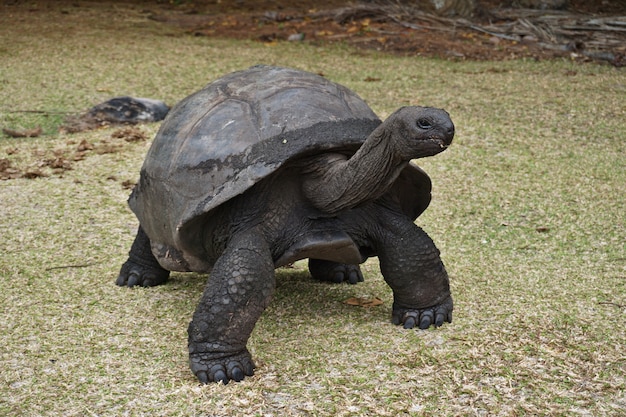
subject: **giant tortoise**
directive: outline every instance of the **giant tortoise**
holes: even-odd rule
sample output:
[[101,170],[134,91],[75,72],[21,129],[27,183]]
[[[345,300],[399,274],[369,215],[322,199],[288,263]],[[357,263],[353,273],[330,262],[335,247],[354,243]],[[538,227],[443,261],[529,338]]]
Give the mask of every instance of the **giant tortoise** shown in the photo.
[[405,328],[438,326],[451,321],[453,307],[448,276],[434,242],[413,222],[430,203],[431,180],[412,160],[437,154],[451,145],[455,128],[448,114],[441,109],[411,106],[398,109],[382,123],[365,102],[353,92],[316,74],[279,67],[257,66],[222,77],[178,103],[166,117],[147,155],[129,203],[141,226],[116,282],[120,286],[152,286],[164,283],[172,270],[209,273],[208,281],[188,329],[189,366],[201,382],[241,380],[254,373],[254,364],[246,345],[254,326],[275,292],[275,268],[308,258],[311,275],[318,280],[355,283],[363,279],[358,264],[377,255],[383,277],[393,291],[392,322]]

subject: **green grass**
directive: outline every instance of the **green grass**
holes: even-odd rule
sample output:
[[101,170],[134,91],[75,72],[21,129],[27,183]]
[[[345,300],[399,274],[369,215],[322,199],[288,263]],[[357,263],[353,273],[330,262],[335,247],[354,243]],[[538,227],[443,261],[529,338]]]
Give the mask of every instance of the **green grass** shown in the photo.
[[[189,37],[148,20],[140,7],[119,6],[104,9],[95,2],[79,7],[67,6],[67,15],[41,6],[0,6],[0,126],[14,128],[44,127],[45,136],[31,139],[0,138],[0,157],[19,169],[33,169],[54,153],[70,156],[81,141],[118,144],[116,153],[91,152],[71,170],[41,178],[0,181],[0,283],[0,339],[0,415],[45,416],[228,416],[233,415],[406,416],[502,415],[615,416],[626,414],[626,327],[625,204],[626,186],[626,83],[623,70],[597,65],[578,65],[568,62],[454,62],[360,52],[343,47],[282,44],[270,47],[255,43]],[[455,144],[443,154],[420,162],[434,180],[434,200],[419,222],[437,243],[450,273],[456,305],[454,323],[432,331],[406,331],[390,324],[391,295],[373,259],[364,264],[365,284],[335,286],[312,282],[302,263],[278,273],[276,297],[257,325],[249,346],[258,365],[256,376],[228,386],[199,386],[187,366],[186,328],[206,280],[197,274],[174,274],[168,285],[151,289],[119,289],[113,282],[130,245],[137,222],[125,204],[128,193],[121,182],[136,180],[148,144],[111,139],[112,128],[71,135],[55,133],[62,117],[12,111],[23,110],[78,112],[115,95],[128,94],[162,99],[172,104],[222,74],[258,63],[279,64],[319,72],[357,91],[383,118],[401,105],[422,104],[447,108],[458,128]],[[385,304],[368,310],[342,303],[353,296],[378,296]],[[140,127],[151,138],[157,125]]]

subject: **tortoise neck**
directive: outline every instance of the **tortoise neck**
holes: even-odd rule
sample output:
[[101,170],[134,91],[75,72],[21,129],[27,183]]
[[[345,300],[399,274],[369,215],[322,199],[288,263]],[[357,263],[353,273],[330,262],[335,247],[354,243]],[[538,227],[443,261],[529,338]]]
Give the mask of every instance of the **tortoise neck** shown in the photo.
[[336,213],[379,198],[390,189],[400,173],[410,161],[402,158],[395,150],[391,130],[381,125],[371,134],[355,154],[349,159],[336,155],[327,155],[316,159],[314,163],[315,167],[313,174],[304,181],[305,194],[319,210],[329,213]]

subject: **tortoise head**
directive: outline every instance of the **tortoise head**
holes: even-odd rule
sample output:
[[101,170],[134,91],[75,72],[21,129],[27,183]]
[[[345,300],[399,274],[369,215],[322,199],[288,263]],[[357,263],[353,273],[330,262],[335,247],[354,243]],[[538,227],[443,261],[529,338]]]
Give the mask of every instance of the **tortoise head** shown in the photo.
[[426,107],[411,106],[401,108],[388,117],[380,127],[383,128],[386,136],[397,153],[403,159],[407,160],[435,155],[446,149],[452,142],[455,130],[454,125],[447,112],[441,109]]

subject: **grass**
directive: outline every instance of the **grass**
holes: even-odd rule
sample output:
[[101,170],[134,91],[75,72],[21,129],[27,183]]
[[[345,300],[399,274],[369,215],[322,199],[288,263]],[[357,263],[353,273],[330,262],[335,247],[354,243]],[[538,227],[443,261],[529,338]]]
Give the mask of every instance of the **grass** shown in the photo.
[[[626,105],[624,71],[600,65],[578,65],[568,62],[452,62],[355,51],[344,47],[283,44],[274,46],[187,36],[148,20],[140,7],[67,6],[66,13],[33,4],[5,6],[0,15],[0,126],[11,128],[44,127],[45,137],[26,139],[0,138],[0,158],[25,171],[51,155],[71,155],[79,142],[114,144],[112,152],[91,152],[69,170],[39,178],[0,181],[1,220],[0,293],[0,414],[30,416],[221,416],[240,415],[387,416],[544,415],[617,416],[626,414],[625,291]],[[257,325],[249,346],[258,364],[257,375],[239,384],[200,386],[187,366],[186,328],[206,278],[196,274],[174,274],[168,285],[151,289],[122,290],[112,283],[132,241],[136,221],[125,203],[128,192],[121,183],[136,180],[147,144],[111,140],[112,128],[71,135],[56,133],[62,116],[13,112],[19,110],[77,112],[115,95],[129,94],[162,99],[172,104],[220,75],[258,63],[280,64],[318,72],[355,90],[383,117],[402,104],[424,104],[447,108],[458,128],[454,145],[443,154],[420,162],[434,181],[434,201],[418,222],[437,242],[451,276],[456,305],[454,323],[432,331],[405,331],[390,324],[391,295],[373,259],[364,264],[366,282],[356,286],[315,284],[307,275],[303,262],[279,271],[277,295]],[[385,304],[368,310],[342,303],[353,296],[378,296]],[[158,125],[139,127],[150,138]]]

